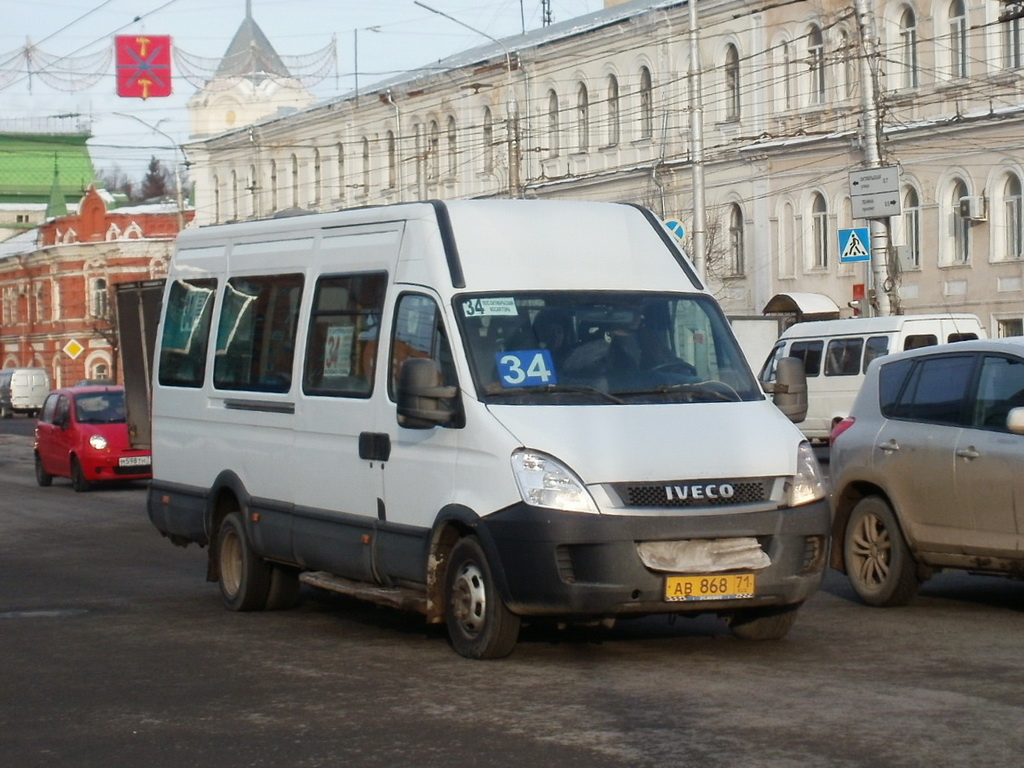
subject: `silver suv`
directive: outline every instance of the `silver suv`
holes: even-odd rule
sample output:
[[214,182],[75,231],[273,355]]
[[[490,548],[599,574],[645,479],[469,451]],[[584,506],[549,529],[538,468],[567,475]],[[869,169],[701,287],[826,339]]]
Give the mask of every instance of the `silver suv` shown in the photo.
[[907,604],[927,577],[944,568],[1018,577],[1024,574],[1024,398],[1024,337],[1008,339],[960,342],[881,357],[872,363],[849,416],[832,431],[831,473],[833,486],[833,567],[848,574],[856,593],[869,605],[886,606]]

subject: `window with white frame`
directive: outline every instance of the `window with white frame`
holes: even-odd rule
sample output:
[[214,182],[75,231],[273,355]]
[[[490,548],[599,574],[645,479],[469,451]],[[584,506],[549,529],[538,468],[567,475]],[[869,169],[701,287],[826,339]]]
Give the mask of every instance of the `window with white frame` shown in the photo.
[[577,150],[582,153],[588,151],[590,144],[589,103],[589,96],[587,86],[583,83],[579,83],[577,90]]
[[447,119],[446,131],[448,164],[447,175],[450,181],[456,181],[458,174],[458,138],[456,120],[453,115],[449,115]]
[[547,145],[548,157],[553,158],[559,156],[560,146],[559,142],[560,136],[560,126],[559,103],[558,95],[554,89],[548,91],[547,134]]
[[439,177],[439,152],[440,142],[439,127],[436,120],[431,120],[429,127],[429,131],[427,151],[427,178],[429,183],[436,183]]
[[950,59],[950,73],[952,77],[960,78],[967,77],[968,73],[967,24],[966,6],[964,0],[952,0],[948,13],[948,44]]
[[821,28],[813,24],[809,29],[807,34],[808,64],[810,80],[809,100],[811,104],[825,104],[826,90],[826,66],[824,42],[824,38]]
[[371,174],[371,162],[370,143],[368,137],[363,137],[362,142],[362,193],[367,196],[370,192]]
[[258,214],[258,203],[257,196],[259,193],[259,186],[257,178],[257,170],[255,165],[250,165],[249,172],[249,181],[247,189],[248,193],[249,209],[249,214],[250,218],[255,218]]
[[483,161],[483,171],[486,173],[492,173],[494,169],[494,130],[492,113],[489,107],[485,107],[482,123]]
[[297,156],[294,152],[291,156],[291,206],[295,207],[299,207],[301,201],[300,192],[300,181],[299,164]]
[[322,163],[321,154],[319,149],[314,149],[313,160],[313,180],[312,201],[315,206],[319,206],[322,199],[322,186],[323,182],[322,175]]
[[912,187],[907,187],[904,193],[901,219],[903,244],[906,252],[904,268],[919,269],[921,265],[920,230],[920,199],[916,189]]
[[231,172],[231,196],[232,220],[238,220],[239,216],[239,195],[237,171],[233,169]]
[[398,184],[398,164],[396,138],[394,132],[389,130],[386,134],[386,144],[388,177],[388,188],[393,190],[397,188]]
[[1016,173],[1011,173],[1007,176],[1003,191],[1005,246],[1005,258],[1009,260],[1019,260],[1024,258],[1024,210],[1021,179]]
[[728,266],[729,274],[733,276],[743,276],[745,272],[745,251],[744,220],[743,211],[739,204],[730,205],[729,216],[729,250],[730,262]]
[[815,193],[812,199],[811,211],[812,221],[812,247],[813,259],[812,268],[817,269],[827,269],[829,265],[828,256],[829,232],[827,203],[822,193]]
[[336,146],[336,166],[338,190],[338,199],[343,202],[346,197],[347,187],[347,183],[345,163],[345,156],[344,145],[339,142]]
[[641,67],[640,74],[640,86],[639,90],[640,102],[640,125],[639,138],[643,140],[650,140],[653,136],[654,109],[652,76],[648,67]]
[[790,110],[794,108],[795,104],[796,86],[796,67],[793,43],[790,41],[785,41],[782,46],[782,71],[781,75],[782,83],[782,105],[785,110]]
[[1002,41],[1002,63],[1004,68],[1015,69],[1024,66],[1024,50],[1022,50],[1022,29],[1024,22],[1021,17],[1014,17],[1000,22]]
[[620,139],[620,120],[619,97],[619,86],[618,81],[614,74],[610,74],[607,80],[606,113],[608,136],[607,146],[611,147],[618,146]]
[[723,71],[724,75],[725,97],[726,101],[725,108],[725,119],[729,121],[739,120],[741,113],[740,72],[740,62],[738,50],[734,44],[728,44],[725,51]]
[[93,278],[91,285],[91,313],[92,317],[101,318],[109,318],[109,300],[107,286],[107,282],[105,278]]
[[221,222],[221,186],[219,176],[215,174],[212,178],[212,183],[214,203],[214,221]]
[[970,220],[961,216],[961,209],[960,200],[968,195],[968,188],[962,180],[958,180],[953,184],[950,205],[950,215],[953,245],[952,263],[962,265],[970,263]]
[[919,86],[918,38],[916,14],[913,9],[908,7],[904,9],[900,19],[899,32],[900,37],[898,67],[899,67],[898,82],[900,87],[906,89],[913,89]]
[[278,172],[276,160],[270,160],[271,201],[271,210],[275,212],[278,210]]

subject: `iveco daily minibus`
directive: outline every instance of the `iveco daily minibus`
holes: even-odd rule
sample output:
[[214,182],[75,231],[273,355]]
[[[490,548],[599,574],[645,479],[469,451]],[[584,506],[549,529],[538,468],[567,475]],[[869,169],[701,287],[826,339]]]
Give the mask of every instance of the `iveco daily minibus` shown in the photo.
[[[168,277],[153,384],[151,520],[173,543],[209,546],[209,576],[234,611],[291,606],[302,583],[422,612],[430,623],[446,623],[454,650],[469,658],[495,658],[511,653],[523,618],[594,621],[656,613],[718,613],[743,638],[781,638],[822,577],[829,525],[825,485],[810,447],[778,405],[766,398],[747,365],[722,312],[672,238],[650,212],[631,205],[537,201],[463,201],[399,205],[202,228],[181,233]],[[797,376],[777,388],[799,411],[801,367],[794,360]]]

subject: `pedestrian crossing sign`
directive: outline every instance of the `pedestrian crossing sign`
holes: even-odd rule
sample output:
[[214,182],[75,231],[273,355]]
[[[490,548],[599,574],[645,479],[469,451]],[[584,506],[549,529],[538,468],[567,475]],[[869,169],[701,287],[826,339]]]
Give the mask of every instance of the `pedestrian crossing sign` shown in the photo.
[[869,261],[871,256],[870,232],[868,227],[861,228],[843,229],[838,231],[839,240],[840,262],[844,263],[848,262]]

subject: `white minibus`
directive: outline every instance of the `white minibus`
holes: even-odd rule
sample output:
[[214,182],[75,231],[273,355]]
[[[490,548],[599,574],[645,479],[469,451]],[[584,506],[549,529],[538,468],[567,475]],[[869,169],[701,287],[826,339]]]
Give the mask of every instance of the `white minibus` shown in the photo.
[[604,621],[655,613],[719,613],[739,638],[781,638],[822,579],[829,525],[825,483],[810,446],[781,409],[800,411],[802,369],[794,360],[787,395],[767,399],[745,361],[723,313],[661,222],[645,209],[626,204],[491,200],[404,204],[186,230],[180,235],[167,280],[152,386],[153,477],[147,502],[151,520],[173,543],[209,546],[209,575],[232,610],[259,610],[292,606],[303,584],[422,612],[430,623],[445,623],[454,651],[469,658],[497,658],[512,652],[522,620]]
[[772,391],[777,361],[789,356],[803,360],[808,390],[808,411],[799,428],[812,441],[827,441],[833,427],[848,415],[869,364],[873,359],[890,353],[949,342],[986,338],[986,333],[977,316],[965,313],[957,314],[945,313],[813,321],[796,323],[783,332],[762,367],[759,377],[766,391]]
[[0,371],[0,418],[10,418],[15,414],[34,416],[38,413],[51,389],[51,379],[45,368],[7,368]]

